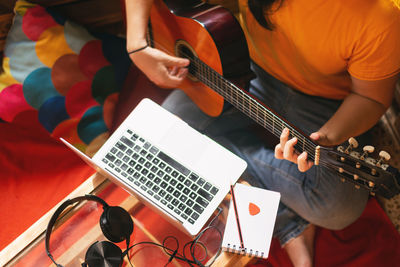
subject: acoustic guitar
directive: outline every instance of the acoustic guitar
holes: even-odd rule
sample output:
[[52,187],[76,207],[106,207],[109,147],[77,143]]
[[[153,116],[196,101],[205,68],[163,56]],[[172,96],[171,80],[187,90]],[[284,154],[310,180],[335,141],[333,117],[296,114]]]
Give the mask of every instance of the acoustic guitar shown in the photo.
[[218,116],[222,112],[225,100],[248,116],[278,138],[284,128],[288,128],[292,136],[297,137],[298,141],[295,147],[298,152],[306,151],[310,160],[313,160],[315,165],[320,165],[335,171],[342,180],[353,183],[356,188],[365,188],[373,195],[378,194],[388,199],[400,193],[400,172],[387,163],[391,156],[387,152],[381,151],[377,159],[371,157],[375,147],[369,146],[364,146],[362,151],[357,151],[358,143],[354,138],[349,138],[349,145],[341,145],[334,147],[324,147],[317,144],[306,135],[256,98],[232,82],[234,78],[247,76],[251,73],[249,65],[250,61],[245,36],[236,18],[226,9],[218,5],[211,5],[198,0],[155,0],[150,16],[149,37],[152,46],[180,57],[188,58],[190,62],[188,76],[180,87],[194,102],[202,111],[211,116]]

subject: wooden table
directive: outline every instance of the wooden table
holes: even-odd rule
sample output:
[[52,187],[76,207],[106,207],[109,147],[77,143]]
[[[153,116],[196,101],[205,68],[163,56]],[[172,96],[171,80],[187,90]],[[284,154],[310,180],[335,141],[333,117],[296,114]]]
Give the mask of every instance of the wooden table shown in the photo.
[[[179,241],[180,249],[186,242],[191,241],[190,237],[177,229],[134,197],[99,174],[94,174],[56,206],[48,212],[13,242],[0,252],[0,266],[54,266],[46,254],[44,242],[46,228],[50,218],[59,205],[67,199],[88,194],[96,194],[105,200],[109,205],[122,207],[130,213],[134,222],[134,231],[131,245],[142,241],[151,241],[161,244],[167,235],[175,236]],[[102,210],[102,206],[92,201],[85,201],[69,206],[62,214],[52,233],[50,243],[50,250],[58,264],[65,266],[80,266],[83,261],[88,247],[96,241],[106,240],[99,226],[99,220]],[[145,245],[131,250],[130,256],[133,266],[164,266],[170,257],[159,247]],[[217,258],[212,266],[244,266],[254,259],[253,258],[222,252]],[[209,251],[208,262],[214,256],[221,241],[216,231],[204,234],[201,240]],[[223,234],[227,211],[228,198],[220,205],[223,209],[221,214],[214,223]],[[174,259],[169,266],[189,266],[182,261]],[[125,243],[121,242],[121,249],[125,250]],[[128,266],[130,264],[125,260]],[[203,264],[207,263],[206,259]]]

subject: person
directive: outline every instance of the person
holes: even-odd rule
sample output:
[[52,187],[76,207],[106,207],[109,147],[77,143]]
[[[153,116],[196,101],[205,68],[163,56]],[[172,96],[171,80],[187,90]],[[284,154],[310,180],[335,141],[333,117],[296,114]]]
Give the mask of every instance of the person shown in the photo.
[[[249,48],[252,69],[256,76],[250,83],[249,92],[306,134],[317,143],[324,146],[333,146],[343,143],[351,137],[364,136],[374,126],[390,105],[400,70],[400,10],[389,0],[244,0],[239,0],[240,20]],[[294,266],[313,266],[313,243],[316,225],[330,229],[341,229],[352,223],[361,215],[368,198],[368,190],[357,189],[350,183],[341,182],[337,174],[321,165],[316,166],[309,160],[306,152],[298,153],[294,148],[297,138],[289,138],[291,132],[287,129],[282,131],[279,142],[274,148],[268,147],[263,139],[249,127],[255,123],[233,107],[224,110],[220,116],[213,118],[204,114],[178,89],[169,95],[164,104],[165,107],[180,116],[190,124],[229,148],[248,162],[246,176],[251,184],[280,192],[281,198],[274,233],[286,250]],[[160,87],[178,88],[188,73],[189,60],[172,55],[148,46],[146,35],[152,0],[126,0],[127,30],[127,49],[133,62],[152,81]]]

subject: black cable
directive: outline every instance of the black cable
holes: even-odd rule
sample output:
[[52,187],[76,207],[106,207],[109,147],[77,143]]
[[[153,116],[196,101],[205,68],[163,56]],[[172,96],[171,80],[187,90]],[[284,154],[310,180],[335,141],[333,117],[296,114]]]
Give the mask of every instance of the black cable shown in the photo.
[[[216,226],[212,225],[214,221],[218,218],[222,211],[222,208],[218,207],[218,212],[210,222],[193,240],[186,243],[183,248],[183,254],[178,252],[179,246],[179,242],[177,238],[173,236],[168,236],[164,238],[162,244],[157,243],[149,241],[145,241],[134,244],[131,247],[127,246],[126,250],[123,254],[123,256],[127,255],[130,263],[132,267],[129,255],[129,251],[135,247],[141,245],[154,245],[163,248],[164,252],[170,257],[165,265],[166,267],[174,258],[180,260],[187,263],[191,266],[209,267],[213,264],[216,259],[220,254],[222,250],[222,234],[220,230]],[[207,259],[208,253],[206,246],[202,243],[199,240],[206,231],[211,229],[215,229],[220,237],[220,244],[218,250],[213,259],[211,263],[207,266],[202,264],[203,260]],[[204,258],[200,260],[195,257],[195,250],[198,246],[202,247],[205,252]],[[176,243],[176,247],[174,250],[166,245],[167,240],[172,238]],[[186,246],[190,246],[190,255],[192,259],[186,256],[185,252]],[[128,239],[127,241],[128,245],[129,243]]]
[[[127,243],[126,250],[127,251],[128,251],[130,244],[130,237],[129,235],[126,239],[126,245]],[[130,258],[128,254],[128,252],[125,254],[128,255],[128,262],[129,262],[131,267],[133,267],[133,265]],[[124,253],[123,256],[121,257],[124,257]]]

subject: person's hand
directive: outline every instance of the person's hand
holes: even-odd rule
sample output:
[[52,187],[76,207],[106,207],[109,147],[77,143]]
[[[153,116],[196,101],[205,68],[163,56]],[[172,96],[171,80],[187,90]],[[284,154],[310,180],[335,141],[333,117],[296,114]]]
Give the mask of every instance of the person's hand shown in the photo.
[[[280,136],[280,143],[275,146],[275,157],[278,159],[285,159],[290,161],[298,165],[299,172],[304,172],[308,170],[312,167],[313,163],[307,159],[307,152],[305,151],[300,154],[298,154],[294,147],[298,140],[294,137],[288,140],[290,134],[289,129],[285,128],[282,132]],[[326,139],[326,136],[319,132],[315,132],[310,135],[310,138],[320,144],[324,144],[328,143]]]
[[159,87],[170,88],[177,88],[186,76],[188,71],[187,66],[189,65],[190,61],[186,59],[168,55],[160,50],[151,47],[147,47],[147,48],[138,52],[131,54],[130,57],[137,67],[153,82]]

